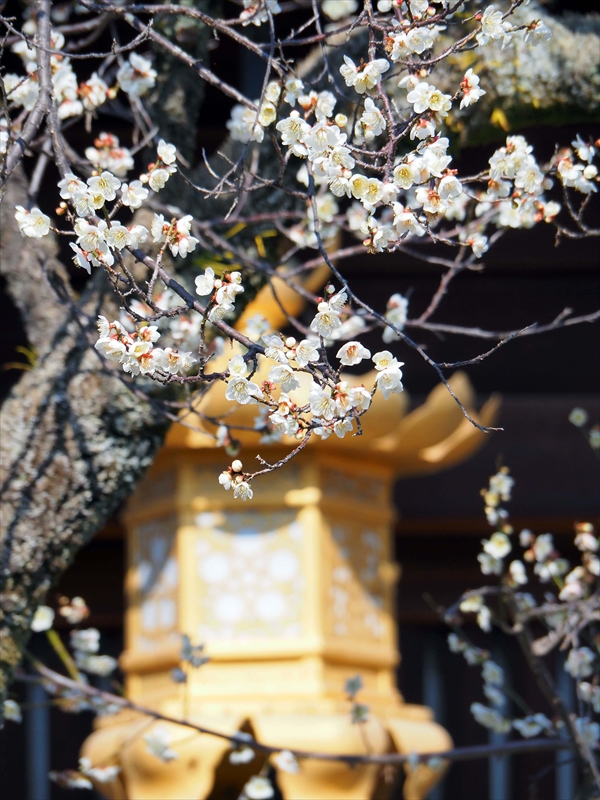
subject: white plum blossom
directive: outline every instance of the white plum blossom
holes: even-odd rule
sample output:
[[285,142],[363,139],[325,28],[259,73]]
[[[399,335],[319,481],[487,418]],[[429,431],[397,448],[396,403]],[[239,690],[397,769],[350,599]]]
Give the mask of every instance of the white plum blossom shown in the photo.
[[447,639],[449,648],[451,652],[458,653],[462,653],[466,649],[467,645],[458,635],[454,633],[449,633]]
[[408,102],[412,104],[415,113],[419,114],[428,110],[432,110],[442,116],[446,116],[451,108],[451,96],[445,94],[434,86],[424,82],[420,82],[413,90],[408,93],[407,98]]
[[258,114],[256,110],[243,105],[237,105],[232,108],[231,118],[226,124],[232,139],[245,143],[252,141],[262,142],[264,137],[264,130],[258,120]]
[[324,338],[328,338],[341,326],[341,322],[338,311],[334,310],[328,302],[322,301],[317,308],[318,312],[311,323],[310,328]]
[[283,750],[272,757],[272,762],[277,769],[291,774],[297,774],[300,768],[292,752],[288,750]]
[[479,100],[486,92],[479,87],[480,78],[474,73],[472,69],[468,69],[461,83],[461,87],[463,94],[460,105],[461,109],[468,107]]
[[94,628],[90,628],[88,629],[71,631],[70,638],[71,646],[76,650],[87,653],[94,653],[98,652],[100,639],[100,632]]
[[600,685],[593,685],[588,682],[581,682],[578,686],[578,692],[580,697],[583,702],[590,704],[596,713],[600,713]]
[[268,378],[269,381],[280,385],[285,393],[292,391],[300,386],[299,382],[292,367],[286,364],[278,364],[271,368]]
[[342,420],[337,420],[334,424],[333,428],[335,435],[339,438],[344,438],[347,433],[351,433],[353,429],[352,419],[347,418]]
[[267,86],[264,93],[264,99],[269,102],[273,104],[277,104],[280,98],[281,94],[281,88],[280,84],[276,81],[270,81]]
[[249,482],[242,480],[238,480],[233,483],[233,497],[236,499],[240,499],[243,501],[251,500],[253,496],[253,491],[250,486]]
[[403,374],[401,368],[405,362],[398,362],[396,358],[388,351],[380,351],[373,356],[372,360],[378,373],[376,380],[376,385],[383,395],[384,399],[388,400],[392,393],[401,393],[404,389],[402,381]]
[[78,667],[82,670],[91,674],[102,676],[108,676],[117,668],[118,664],[117,660],[107,655],[89,655],[76,649],[75,654],[75,660]]
[[196,359],[191,352],[181,352],[168,347],[161,351],[157,348],[154,349],[156,364],[157,369],[167,374],[185,374],[192,366],[195,363]]
[[[388,299],[385,317],[386,321],[399,331],[403,330],[407,320],[408,303],[408,299],[399,293],[395,293]],[[385,327],[382,336],[383,341],[387,343],[398,340],[402,337],[391,327]]]
[[280,335],[276,334],[271,335],[263,335],[262,339],[265,346],[265,355],[266,357],[279,362],[283,364],[287,364],[288,358],[285,343]]
[[342,134],[337,125],[328,125],[326,121],[321,120],[311,127],[309,131],[304,135],[304,143],[307,149],[308,158],[312,161],[322,156],[328,156],[330,151],[336,146],[343,145],[346,141],[346,134]]
[[268,800],[273,797],[275,793],[272,785],[268,778],[260,776],[252,776],[243,789],[243,793],[248,800]]
[[99,220],[96,226],[84,219],[77,219],[74,226],[75,233],[78,235],[77,244],[84,250],[88,252],[95,251],[108,252],[108,248],[105,239],[106,232],[108,227],[104,220]]
[[[395,230],[391,226],[380,223],[371,215],[362,226],[361,231],[366,237],[363,243],[367,246],[368,252],[382,252],[387,249],[391,242],[397,240],[397,235]],[[365,206],[369,205],[365,202]]]
[[494,5],[490,5],[485,10],[481,19],[481,31],[477,34],[476,38],[479,45],[484,45],[493,40],[501,40],[503,49],[511,40],[512,36],[510,23],[503,20],[503,12],[496,9]]
[[159,192],[166,184],[170,177],[170,172],[168,169],[157,167],[150,172],[148,179],[148,183],[153,192]]
[[574,678],[586,678],[594,673],[593,665],[596,657],[592,650],[588,647],[581,647],[579,648],[574,648],[570,650],[564,666],[565,671],[569,673]]
[[74,197],[78,193],[87,192],[87,185],[73,173],[69,173],[57,184],[60,189],[60,197],[66,200]]
[[20,723],[22,722],[22,717],[21,710],[19,704],[15,701],[11,699],[8,699],[3,701],[3,705],[4,719],[15,722]]
[[130,245],[130,233],[127,228],[116,221],[112,221],[110,226],[106,232],[106,240],[109,245],[120,251],[121,250]]
[[8,73],[4,77],[4,83],[7,94],[12,102],[17,106],[21,106],[27,111],[31,111],[34,107],[39,94],[39,85],[37,80],[33,78],[25,79],[16,74]]
[[236,377],[229,380],[225,396],[227,400],[234,401],[241,405],[256,402],[256,398],[262,396],[258,385],[242,377]]
[[90,759],[86,757],[81,757],[79,760],[79,772],[87,777],[91,778],[99,783],[109,783],[113,781],[120,772],[121,770],[120,766],[115,765],[100,767],[93,767]]
[[453,199],[459,197],[463,192],[463,188],[461,182],[452,174],[445,174],[441,179],[438,185],[438,193],[443,200]]
[[[317,120],[328,118],[332,116],[337,101],[335,95],[328,91],[322,91],[316,94],[314,112]],[[335,120],[338,127],[342,127],[342,124],[338,120],[344,115],[337,115]],[[300,104],[303,98],[299,98],[299,102]],[[311,91],[311,96],[314,94]]]
[[174,256],[179,255],[184,257],[194,250],[199,240],[190,235],[192,219],[192,215],[187,215],[178,220],[175,225],[175,229],[172,235],[172,240],[169,245],[171,252]]
[[483,726],[492,730],[498,733],[508,733],[511,728],[511,722],[502,715],[495,709],[492,709],[477,702],[471,704],[470,710],[477,722]]
[[79,86],[78,93],[81,98],[83,108],[87,111],[93,111],[104,103],[107,99],[109,88],[105,82],[94,72],[90,78]]
[[53,624],[55,613],[53,609],[47,606],[43,605],[37,607],[30,625],[31,630],[35,632],[42,632],[51,628]]
[[93,790],[94,786],[88,778],[73,769],[60,772],[56,771],[50,771],[48,774],[48,778],[62,788],[69,789],[82,789]]
[[196,293],[201,296],[211,295],[215,287],[215,274],[213,269],[209,267],[205,270],[204,274],[196,277],[195,280]]
[[419,220],[415,214],[410,208],[406,208],[399,203],[393,203],[394,217],[393,224],[399,236],[404,238],[408,235],[415,235],[419,237],[423,236],[426,231],[426,227]]
[[133,96],[141,97],[149,91],[154,85],[156,81],[157,73],[151,66],[151,62],[134,52],[130,54],[128,61],[123,64],[117,73],[117,80],[122,90]]
[[143,738],[149,752],[157,757],[161,760],[166,763],[179,758],[178,753],[168,748],[171,738],[167,729],[158,725],[150,732],[144,735]]
[[514,720],[512,724],[514,729],[518,731],[524,738],[530,738],[538,735],[543,731],[553,731],[553,726],[550,720],[542,713],[538,713],[521,719]]
[[309,402],[312,413],[320,419],[329,420],[333,419],[336,411],[336,405],[335,401],[332,397],[332,391],[330,387],[322,388],[313,383],[309,395]]
[[255,752],[249,746],[244,746],[239,748],[232,751],[229,755],[229,762],[232,764],[239,764],[248,763],[253,760],[255,756]]
[[499,707],[503,707],[505,703],[505,696],[501,689],[491,684],[488,683],[483,685],[483,691],[487,699],[494,705]]
[[269,13],[275,15],[281,12],[281,8],[276,0],[243,0],[244,9],[240,14],[240,19],[244,27],[252,23],[257,27],[269,20]]
[[588,718],[580,718],[575,719],[575,726],[580,737],[589,748],[597,748],[600,740],[600,724],[597,723]]
[[393,176],[394,182],[396,185],[405,190],[410,189],[418,178],[413,170],[410,162],[406,161],[397,165],[394,170]]
[[422,187],[416,190],[415,196],[416,202],[423,207],[423,211],[433,216],[445,213],[448,208],[448,204],[444,201],[436,189],[424,187]]
[[583,552],[597,552],[600,546],[598,538],[594,536],[592,531],[584,530],[579,532],[575,538],[575,544],[577,548]]
[[367,96],[365,103],[363,112],[355,127],[355,133],[360,141],[370,142],[378,135],[382,133],[386,130],[386,122],[384,117],[371,98]]
[[358,4],[357,0],[323,0],[321,7],[322,12],[332,20],[336,21],[356,12],[358,8]]
[[23,207],[17,204],[16,209],[15,218],[19,226],[20,233],[23,237],[38,238],[42,238],[48,234],[50,230],[50,218],[46,215],[38,208],[34,208],[28,211]]
[[483,604],[483,598],[481,594],[472,594],[463,599],[460,604],[460,610],[466,613],[479,611]]
[[149,233],[145,226],[137,224],[129,228],[130,247],[137,248],[143,243],[147,240]]
[[590,144],[585,143],[582,139],[580,135],[577,135],[575,140],[571,141],[571,145],[577,154],[578,158],[590,164],[596,153],[596,148]]
[[514,584],[518,585],[522,585],[527,584],[528,580],[524,564],[519,560],[515,560],[510,563],[509,568],[509,574],[511,579]]
[[502,573],[503,565],[502,561],[488,553],[484,552],[477,555],[481,570],[484,575],[499,575]]
[[307,155],[308,150],[303,140],[305,136],[309,133],[311,126],[301,118],[299,112],[295,110],[291,112],[289,117],[281,120],[277,123],[276,128],[282,135],[282,143],[290,148],[295,156],[302,157]]
[[364,386],[352,387],[348,392],[349,401],[352,407],[357,409],[360,411],[367,411],[371,402],[371,394]]
[[498,495],[502,501],[507,502],[511,499],[511,494],[515,481],[507,472],[501,470],[490,478],[489,487],[489,491]]
[[504,682],[504,672],[500,665],[489,659],[483,664],[482,674],[483,680],[487,683],[495,685],[502,685]]
[[483,540],[483,548],[484,552],[497,559],[503,558],[512,551],[512,546],[509,537],[505,534],[501,532],[496,532],[491,536],[489,540]]
[[259,111],[258,120],[261,126],[266,128],[274,122],[277,117],[277,111],[276,106],[272,103],[266,101],[261,104]]
[[157,153],[160,159],[164,164],[169,165],[173,164],[176,160],[176,149],[175,145],[167,143],[161,139],[157,147]]
[[121,186],[121,202],[126,206],[133,210],[140,208],[149,195],[149,191],[143,185],[140,180],[135,180],[128,184],[124,182]]
[[298,98],[302,93],[304,89],[303,81],[298,78],[294,77],[289,79],[285,83],[285,91],[283,100],[290,105],[294,106]]
[[536,538],[532,548],[536,561],[541,562],[547,561],[554,549],[554,544],[552,534],[541,534]]
[[302,339],[296,346],[294,350],[294,359],[299,367],[305,367],[310,363],[314,363],[319,361],[321,357],[318,348],[319,344],[317,340],[313,339]]
[[533,21],[527,25],[523,35],[523,41],[530,43],[533,47],[537,46],[543,42],[548,41],[552,38],[552,30],[544,23],[539,19]]
[[87,183],[91,192],[102,196],[105,201],[113,201],[116,197],[116,192],[121,185],[121,181],[106,169],[98,176],[93,176],[87,179]]
[[339,350],[336,355],[343,365],[348,366],[353,366],[360,363],[363,359],[372,357],[370,351],[357,341],[350,341],[343,345]]
[[389,70],[390,65],[388,61],[382,58],[376,59],[358,67],[355,64],[348,56],[344,55],[344,64],[340,68],[340,72],[345,81],[346,85],[354,88],[357,93],[362,94],[373,89],[381,81],[383,73]]

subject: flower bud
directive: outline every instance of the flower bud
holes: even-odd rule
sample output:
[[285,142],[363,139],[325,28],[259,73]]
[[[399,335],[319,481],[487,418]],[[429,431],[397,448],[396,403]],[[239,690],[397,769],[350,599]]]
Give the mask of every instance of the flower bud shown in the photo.
[[241,472],[243,467],[242,462],[238,459],[237,459],[232,462],[231,467],[231,468],[233,472]]

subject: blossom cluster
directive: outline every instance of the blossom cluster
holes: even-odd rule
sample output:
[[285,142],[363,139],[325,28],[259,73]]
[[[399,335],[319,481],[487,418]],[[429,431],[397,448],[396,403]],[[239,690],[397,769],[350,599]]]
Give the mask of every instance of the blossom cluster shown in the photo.
[[[298,375],[303,372],[312,375],[322,358],[323,342],[342,325],[340,316],[347,301],[346,292],[332,293],[328,299],[319,303],[316,314],[310,325],[315,337],[298,341],[293,337],[283,338],[278,334],[263,334],[264,357],[271,363],[267,379],[260,385],[247,377],[250,371],[248,356],[238,354],[229,360],[226,399],[241,405],[262,404],[255,428],[267,434],[269,441],[279,441],[285,436],[301,441],[310,432],[326,440],[333,432],[339,439],[354,430],[354,421],[369,409],[374,391],[379,391],[385,399],[403,391],[402,364],[388,351],[380,351],[371,356],[371,352],[358,341],[348,341],[339,348],[337,355],[341,367],[353,367],[368,359],[372,361],[376,375],[372,389],[367,389],[364,385],[350,386],[347,381],[330,379],[323,384],[311,378],[303,392]],[[232,488],[234,497],[246,500],[252,498],[253,493],[241,462],[236,459],[229,468],[220,475],[219,482],[228,490]]]
[[107,784],[113,782],[122,769],[117,765],[103,766],[93,766],[91,760],[87,757],[81,757],[79,760],[78,770],[51,771],[48,775],[49,779],[62,788],[69,789],[85,789],[94,790],[94,784]]
[[[165,383],[205,384],[207,361],[225,352],[227,340],[237,340],[231,358],[209,379],[226,383],[225,398],[233,404],[258,406],[255,429],[265,443],[286,439],[297,448],[310,436],[326,437],[360,433],[360,420],[378,391],[385,399],[403,391],[403,363],[389,349],[372,354],[358,339],[373,325],[381,328],[384,345],[407,341],[408,299],[396,291],[380,315],[353,301],[338,274],[339,291],[326,286],[322,297],[308,296],[316,309],[306,327],[293,320],[300,336],[286,336],[262,324],[239,337],[232,328],[245,298],[272,270],[259,232],[251,246],[229,250],[226,241],[251,225],[241,220],[225,233],[218,229],[234,212],[243,216],[244,192],[272,184],[254,168],[273,156],[280,173],[274,185],[294,204],[290,214],[268,213],[277,241],[276,257],[292,243],[285,260],[302,259],[308,248],[317,249],[325,261],[342,233],[356,236],[369,254],[389,253],[439,240],[453,246],[467,269],[486,252],[500,230],[555,222],[562,206],[548,195],[555,184],[586,197],[597,190],[596,143],[578,138],[541,165],[523,135],[509,135],[477,176],[460,176],[453,162],[452,120],[489,98],[486,71],[480,68],[479,54],[493,48],[532,47],[549,42],[553,31],[532,12],[474,2],[474,15],[455,14],[445,3],[422,0],[380,0],[366,16],[357,0],[337,0],[320,4],[328,35],[349,21],[348,53],[342,46],[327,59],[328,82],[280,55],[273,57],[259,97],[251,101],[229,87],[225,92],[238,99],[227,124],[231,139],[242,146],[223,157],[231,169],[204,196],[236,195],[228,213],[214,225],[156,199],[172,176],[188,166],[173,145],[155,135],[142,99],[152,95],[158,77],[151,60],[134,51],[117,49],[83,84],[75,75],[64,32],[52,30],[50,60],[54,95],[60,120],[84,115],[88,132],[105,105],[127,98],[135,127],[131,150],[111,132],[100,131],[85,150],[85,160],[69,157],[58,185],[61,200],[55,215],[67,224],[61,230],[39,206],[16,206],[15,218],[23,236],[40,239],[52,233],[70,237],[73,265],[91,274],[93,267],[105,270],[123,305],[116,321],[99,316],[96,349],[132,376],[143,376]],[[32,110],[39,94],[41,35],[32,19],[11,49],[23,60],[26,76],[5,76],[9,109]],[[238,30],[255,25],[257,41],[286,9],[275,0],[242,0]],[[500,574],[510,548],[509,533],[501,526],[484,545],[480,560],[485,574]],[[220,480],[239,499],[251,499],[253,474],[231,466]],[[374,371],[370,385],[356,385],[341,372],[370,360]],[[154,143],[157,153],[135,178],[136,149]],[[463,55],[469,56],[449,86],[440,64]],[[180,284],[171,278],[169,258],[188,259]],[[7,150],[14,130],[4,116],[0,122],[0,149]],[[131,257],[155,272],[145,283],[130,270]],[[217,444],[229,448],[233,439],[225,420],[219,422]],[[515,585],[524,581],[523,562],[514,560],[507,569]],[[558,570],[563,562],[554,559],[546,570]],[[206,160],[212,179],[220,177]],[[155,345],[161,335],[169,346]],[[263,260],[256,269],[255,251]],[[141,247],[158,254],[152,259]]]
[[[100,642],[100,632],[94,628],[87,629],[73,629],[70,634],[70,643],[75,656],[75,662],[78,668],[87,673],[98,675],[109,675],[117,668],[117,661],[112,657],[105,655],[97,655]],[[78,625],[90,612],[82,598],[75,597],[70,601],[66,598],[61,598],[60,614],[69,624]],[[51,607],[43,605],[37,608],[30,625],[32,631],[39,632],[50,630],[54,624],[55,612]]]
[[[558,552],[550,533],[536,535],[527,529],[521,531],[517,539],[524,551],[522,557],[506,564],[505,560],[513,551],[514,532],[503,504],[510,500],[514,482],[507,469],[503,468],[490,478],[489,487],[482,492],[487,520],[496,530],[489,538],[482,541],[483,548],[478,557],[483,575],[498,575],[502,582],[498,593],[485,588],[465,593],[457,606],[462,614],[475,614],[478,625],[486,634],[500,621],[488,599],[496,597],[503,608],[501,613],[506,629],[508,620],[517,633],[531,614],[547,628],[547,635],[534,644],[534,651],[539,657],[564,639],[564,647],[569,650],[564,663],[564,670],[575,680],[582,711],[573,723],[579,737],[590,748],[597,747],[600,736],[600,726],[591,716],[600,713],[600,686],[595,678],[600,657],[594,642],[584,643],[589,619],[584,612],[579,616],[578,603],[592,602],[600,571],[600,542],[590,522],[575,524],[575,545],[581,554],[581,564],[573,568]],[[508,685],[503,670],[491,660],[488,652],[469,643],[465,636],[454,632],[448,636],[448,645],[453,652],[461,653],[469,664],[482,666],[483,690],[490,706],[475,701],[470,708],[474,718],[482,725],[498,733],[507,733],[512,728],[526,738],[541,735],[557,736],[564,725],[564,720],[549,717],[540,712],[512,719],[506,714],[509,698],[515,698],[515,693]],[[554,583],[556,595],[545,589],[543,602],[549,607],[545,614],[533,594],[521,590],[529,581],[528,564],[541,584]],[[578,630],[578,636],[570,637],[568,630]],[[453,619],[450,612],[446,619]]]
[[[318,247],[344,226],[338,198],[357,200],[350,210],[345,224],[360,235],[370,252],[393,251],[407,238],[439,230],[446,219],[465,223],[456,238],[478,258],[488,249],[487,225],[493,224],[500,228],[528,228],[540,221],[553,222],[562,207],[555,200],[546,200],[543,193],[552,188],[551,175],[558,174],[563,184],[585,193],[595,190],[596,167],[590,164],[574,171],[555,159],[544,171],[532,156],[532,148],[522,136],[509,136],[506,145],[491,156],[489,171],[478,179],[487,183],[485,191],[465,185],[452,170],[448,138],[443,135],[443,123],[459,97],[461,110],[475,104],[485,93],[473,68],[468,69],[453,96],[440,90],[430,78],[422,79],[407,58],[431,53],[443,27],[417,25],[427,7],[410,4],[414,21],[392,18],[380,45],[387,58],[372,58],[357,64],[345,54],[339,71],[346,85],[357,94],[354,113],[348,105],[334,116],[338,98],[329,91],[306,90],[303,81],[293,76],[284,82],[272,81],[254,107],[237,105],[228,124],[233,138],[243,142],[263,142],[266,130],[274,124],[289,155],[304,162],[297,179],[307,185],[312,178],[318,191],[308,206],[305,220],[286,229],[290,240],[304,247]],[[534,46],[552,37],[548,25],[535,19],[519,27],[513,26],[502,11],[490,5],[481,16],[477,42],[480,47],[500,41],[504,47],[518,34],[527,45]],[[393,63],[408,67],[398,85],[407,92],[401,104],[405,113],[394,117],[382,86]],[[390,153],[397,152],[399,139],[408,135],[418,146],[390,162]],[[386,152],[386,167],[376,160],[368,166],[382,177],[354,170],[371,157],[378,160]],[[394,135],[399,123],[404,127],[401,138]],[[349,5],[343,13],[353,13]]]
[[169,347],[165,348],[153,347],[155,343],[161,335],[156,326],[142,325],[133,333],[129,333],[119,321],[110,322],[101,315],[98,320],[99,337],[94,347],[108,359],[119,363],[124,371],[134,376],[144,375],[167,378],[169,375],[184,374],[191,368],[196,359],[191,352],[181,352]]
[[[64,54],[65,36],[59,31],[52,29],[50,43],[51,47],[50,62],[53,95],[57,106],[57,115],[60,120],[92,114],[109,100],[115,98],[119,88],[131,97],[141,97],[154,86],[157,75],[149,60],[133,51],[114,74],[114,83],[112,87],[95,71],[84,81],[79,81],[70,58]],[[40,92],[39,73],[39,50],[36,45],[38,32],[36,20],[30,17],[21,27],[25,37],[12,44],[11,51],[21,58],[25,74],[7,73],[4,77],[4,85],[8,102],[29,112],[34,108]]]
[[97,655],[100,643],[100,632],[95,628],[89,628],[87,629],[79,629],[71,631],[70,638],[70,644],[75,656],[75,662],[78,668],[84,672],[95,675],[106,676],[111,674],[117,667],[117,660],[107,655]]
[[[74,173],[66,174],[58,183],[62,203],[57,211],[61,215],[67,214],[72,223],[72,232],[67,232],[77,239],[69,245],[73,252],[73,264],[91,274],[91,267],[112,267],[126,248],[138,249],[152,235],[152,242],[167,245],[173,256],[185,257],[197,247],[198,239],[191,235],[192,215],[166,221],[162,215],[155,214],[149,231],[145,226],[137,224],[127,226],[112,217],[115,212],[123,208],[133,211],[140,208],[150,193],[145,184],[156,193],[162,189],[171,175],[176,172],[176,151],[174,146],[160,139],[157,148],[157,160],[149,165],[148,172],[141,175],[139,180],[122,182],[116,173],[122,176],[134,165],[127,150],[120,147],[117,137],[105,133],[96,138],[95,147],[86,151],[90,160],[97,168],[85,182]],[[15,215],[21,234],[26,237],[43,238],[53,229],[50,218],[38,208],[27,209],[17,205]],[[109,214],[107,206],[109,202],[116,203]]]

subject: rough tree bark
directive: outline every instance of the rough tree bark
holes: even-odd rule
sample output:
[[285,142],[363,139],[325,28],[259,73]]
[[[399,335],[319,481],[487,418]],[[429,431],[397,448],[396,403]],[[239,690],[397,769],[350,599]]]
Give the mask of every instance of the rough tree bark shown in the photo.
[[[165,417],[152,405],[137,398],[116,375],[104,369],[87,339],[97,313],[105,304],[105,294],[110,291],[102,273],[98,271],[77,307],[64,281],[64,269],[45,245],[22,239],[12,218],[15,203],[22,202],[23,178],[10,181],[2,209],[2,269],[10,292],[22,313],[29,339],[39,353],[35,368],[25,373],[3,405],[0,428],[2,549],[0,560],[2,591],[0,597],[1,685],[4,692],[20,659],[34,611],[80,549],[117,508],[152,461],[167,428]],[[56,298],[56,290],[63,295],[63,302]]]

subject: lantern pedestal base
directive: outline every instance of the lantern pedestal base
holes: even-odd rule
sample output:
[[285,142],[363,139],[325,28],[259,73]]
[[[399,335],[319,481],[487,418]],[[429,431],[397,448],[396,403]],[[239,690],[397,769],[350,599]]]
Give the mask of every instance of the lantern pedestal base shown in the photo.
[[[87,740],[82,751],[94,764],[121,766],[121,774],[112,784],[96,784],[98,791],[111,800],[217,800],[238,797],[250,776],[257,773],[264,764],[265,756],[258,751],[249,764],[231,765],[228,758],[232,748],[230,740],[196,732],[186,727],[162,721],[150,722],[147,717],[125,711],[113,716],[99,719],[95,731]],[[401,704],[386,716],[371,716],[366,723],[351,724],[348,708],[345,713],[306,713],[301,710],[276,713],[270,710],[245,714],[241,708],[235,713],[217,716],[189,714],[190,722],[230,736],[241,730],[252,733],[261,743],[283,749],[362,756],[366,754],[411,753],[442,751],[452,747],[452,742],[446,731],[431,719],[431,714],[425,707]],[[300,760],[300,771],[294,775],[277,769],[277,783],[285,800],[384,800],[390,787],[382,780],[381,767],[375,764],[349,765],[339,761],[325,761],[307,758]],[[407,769],[403,792],[405,800],[425,800],[428,791],[444,776],[446,765],[436,770],[422,763],[414,769]],[[150,752],[143,737],[158,728],[167,734],[170,748],[178,757],[167,764]]]
[[[444,386],[440,386],[414,411],[406,415],[407,398],[395,394],[386,402],[377,394],[360,436],[311,444],[284,467],[256,485],[252,503],[241,503],[219,485],[216,478],[231,460],[205,434],[175,424],[163,449],[129,504],[125,517],[128,541],[126,648],[120,663],[126,675],[126,695],[134,703],[175,720],[184,719],[228,737],[240,731],[251,733],[260,743],[284,750],[350,755],[442,752],[453,745],[447,732],[433,721],[430,709],[405,703],[395,686],[395,671],[400,659],[394,615],[395,589],[401,569],[394,559],[393,524],[396,516],[392,490],[397,477],[438,470],[462,460],[480,446],[483,435],[468,422]],[[236,800],[248,779],[263,768],[266,756],[258,752],[249,764],[229,764],[230,740],[192,731],[184,726],[125,712],[98,720],[97,728],[82,749],[95,766],[120,765],[119,779],[96,788],[112,800]],[[276,778],[285,800],[382,800],[390,788],[382,779],[381,766],[305,758],[297,775],[279,771]],[[422,800],[444,773],[424,764],[406,772],[404,800]],[[353,724],[344,685],[359,673],[363,684],[356,701],[369,707],[369,720],[363,724]],[[182,635],[205,644],[210,661],[197,670],[182,662]],[[163,729],[177,758],[166,763],[150,751],[144,737],[157,728]],[[464,375],[451,378],[453,390],[471,410],[474,395]],[[289,454],[292,442],[258,448],[275,464]],[[218,386],[207,396],[222,406],[204,410],[208,417],[221,418],[228,407]],[[496,401],[490,401],[475,418],[488,425],[495,415]],[[187,671],[187,683],[174,683],[170,670],[183,665]],[[240,455],[247,468],[256,461],[249,446]]]

